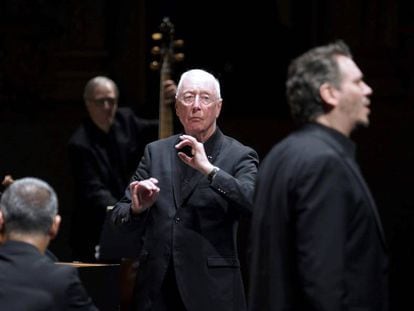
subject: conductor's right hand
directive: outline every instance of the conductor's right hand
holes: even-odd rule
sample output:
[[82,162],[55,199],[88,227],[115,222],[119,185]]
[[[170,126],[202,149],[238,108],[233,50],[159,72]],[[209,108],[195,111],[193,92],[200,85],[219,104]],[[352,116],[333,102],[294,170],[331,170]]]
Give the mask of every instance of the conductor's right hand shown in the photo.
[[132,203],[131,207],[133,214],[138,214],[146,210],[153,205],[157,198],[159,194],[160,189],[157,185],[159,180],[151,177],[151,178],[145,180],[132,182],[129,186],[131,195],[131,199]]

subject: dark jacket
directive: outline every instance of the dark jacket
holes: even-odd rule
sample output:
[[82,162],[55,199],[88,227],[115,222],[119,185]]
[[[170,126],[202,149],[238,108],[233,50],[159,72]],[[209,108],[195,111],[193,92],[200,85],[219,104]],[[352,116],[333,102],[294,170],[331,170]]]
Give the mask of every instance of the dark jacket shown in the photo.
[[349,311],[353,310],[376,311],[388,310],[388,287],[387,283],[388,263],[386,245],[383,230],[375,203],[354,159],[354,144],[346,137],[334,130],[317,124],[309,124],[292,134],[275,146],[262,163],[258,176],[254,204],[254,212],[251,227],[251,246],[252,250],[249,299],[249,311],[277,311],[281,310],[300,311]]
[[181,296],[188,311],[245,311],[245,298],[236,244],[236,233],[240,214],[250,214],[255,179],[258,165],[257,152],[218,131],[205,144],[205,149],[210,161],[220,169],[210,185],[206,176],[184,164],[178,157],[174,147],[178,140],[178,135],[154,142],[148,145],[133,179],[138,180],[154,177],[159,180],[160,193],[155,204],[148,210],[137,216],[130,216],[130,194],[128,188],[124,198],[116,205],[113,216],[114,222],[126,229],[136,227],[144,228],[143,245],[140,253],[135,296],[135,310],[150,310],[154,300],[157,296],[169,264],[172,263]]
[[22,242],[12,241],[8,241],[0,246],[0,289],[0,309],[10,311],[35,311],[46,310],[50,311],[75,310],[89,310],[98,311],[91,299],[86,292],[79,278],[76,268],[68,266],[56,264],[47,256],[40,253],[33,245]]
[[[146,144],[157,138],[158,121],[137,118],[130,108],[118,108],[113,125],[108,134],[102,131],[88,118],[75,132],[68,143],[68,147],[71,169],[74,179],[76,202],[72,220],[71,243],[75,253],[76,259],[85,261],[94,257],[95,247],[99,242],[102,227],[105,218],[107,207],[115,204],[123,195],[125,189],[139,162]],[[120,240],[121,245],[124,240]]]

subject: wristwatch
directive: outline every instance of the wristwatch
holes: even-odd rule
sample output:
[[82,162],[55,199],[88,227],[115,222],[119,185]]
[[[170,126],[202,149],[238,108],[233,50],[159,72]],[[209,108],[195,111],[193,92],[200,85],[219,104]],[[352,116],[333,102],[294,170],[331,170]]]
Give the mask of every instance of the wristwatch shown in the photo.
[[211,183],[215,177],[217,173],[220,169],[217,167],[213,167],[213,168],[209,174],[207,176],[208,181]]

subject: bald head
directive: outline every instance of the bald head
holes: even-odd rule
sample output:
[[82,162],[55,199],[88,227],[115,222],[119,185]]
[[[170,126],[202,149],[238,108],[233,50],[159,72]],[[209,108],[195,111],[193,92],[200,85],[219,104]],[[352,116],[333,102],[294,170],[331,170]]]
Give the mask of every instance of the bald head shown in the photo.
[[114,90],[117,99],[119,96],[119,91],[117,86],[115,82],[111,79],[105,76],[97,76],[89,80],[85,86],[84,93],[84,100],[93,99],[94,92],[97,87],[100,86],[106,86]]

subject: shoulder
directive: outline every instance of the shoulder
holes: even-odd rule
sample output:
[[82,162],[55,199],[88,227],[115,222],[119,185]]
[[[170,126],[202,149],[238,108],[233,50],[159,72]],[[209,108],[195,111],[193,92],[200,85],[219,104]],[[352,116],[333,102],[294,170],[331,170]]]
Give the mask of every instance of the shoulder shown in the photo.
[[61,284],[68,284],[79,281],[79,276],[77,268],[70,264],[55,262],[46,256],[42,261],[42,265],[39,265],[39,270],[43,270],[42,275],[45,277],[49,276],[49,279],[56,283]]
[[234,138],[226,135],[223,135],[223,148],[229,149],[231,151],[236,151],[240,153],[246,153],[254,155],[256,157],[258,157],[257,152],[251,147],[246,145]]
[[307,131],[298,130],[293,132],[283,139],[274,145],[265,157],[262,163],[264,170],[269,169],[278,169],[280,168],[290,170],[297,169],[299,172],[307,169],[315,170],[324,166],[333,166],[343,162],[341,156],[337,153],[335,149],[318,136],[312,135],[312,133]]
[[48,254],[42,255],[30,245],[18,245],[13,248],[16,255],[16,250],[19,250],[19,255],[14,256],[15,261],[19,263],[28,262],[23,269],[24,271],[29,272],[30,271],[42,276],[43,279],[58,283],[65,283],[65,279],[72,274],[77,272],[74,267],[62,265],[55,262],[55,258],[53,258]]
[[319,156],[317,155],[330,154],[334,150],[326,141],[319,136],[310,131],[303,129],[299,130],[296,130],[274,145],[269,154],[282,152],[287,153],[292,153],[298,156],[303,157],[308,157],[312,155]]
[[68,142],[69,145],[72,145],[81,144],[86,141],[88,136],[86,127],[84,123],[84,121],[82,124],[77,127],[71,136]]
[[96,131],[94,127],[95,126],[89,118],[85,118],[82,122],[75,130],[71,136],[67,144],[69,148],[89,148],[94,140],[95,133]]
[[135,117],[135,113],[133,111],[130,107],[118,107],[116,115],[119,117],[126,118]]
[[156,149],[154,150],[163,149],[167,149],[173,147],[178,143],[180,134],[176,134],[169,137],[160,139],[150,142],[147,146],[148,149]]
[[152,127],[158,127],[158,120],[152,119],[148,119],[140,117],[129,107],[120,107],[117,111],[116,118],[116,122],[127,124],[133,124],[137,127],[139,128]]

